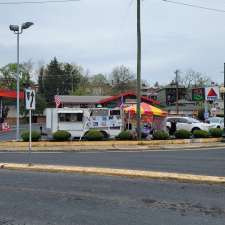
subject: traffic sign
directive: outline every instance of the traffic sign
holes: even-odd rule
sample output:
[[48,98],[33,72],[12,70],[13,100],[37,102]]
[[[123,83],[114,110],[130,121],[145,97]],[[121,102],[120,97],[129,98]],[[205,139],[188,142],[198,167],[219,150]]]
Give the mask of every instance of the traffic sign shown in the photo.
[[210,101],[214,101],[219,99],[220,97],[219,91],[219,87],[217,86],[212,86],[214,87],[209,87],[205,88],[205,100]]
[[26,89],[25,91],[25,95],[26,109],[29,110],[35,110],[35,102],[36,104],[35,97],[35,91],[31,89]]

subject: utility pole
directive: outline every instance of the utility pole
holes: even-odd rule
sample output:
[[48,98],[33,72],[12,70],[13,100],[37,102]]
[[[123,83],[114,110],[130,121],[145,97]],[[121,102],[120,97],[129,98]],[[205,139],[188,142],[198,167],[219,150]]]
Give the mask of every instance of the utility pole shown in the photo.
[[141,140],[141,112],[140,108],[141,96],[141,59],[141,0],[137,0],[137,139],[140,140]]
[[179,70],[177,70],[175,71],[176,77],[175,76],[176,88],[176,113],[178,116],[179,112],[179,106],[178,102],[179,98],[179,93],[178,84],[179,86],[178,82],[178,78]]
[[[223,131],[224,143],[225,141],[225,91],[223,94],[224,108],[224,117],[223,115],[224,119],[224,127]],[[224,65],[224,83],[223,87],[225,87],[225,62]]]

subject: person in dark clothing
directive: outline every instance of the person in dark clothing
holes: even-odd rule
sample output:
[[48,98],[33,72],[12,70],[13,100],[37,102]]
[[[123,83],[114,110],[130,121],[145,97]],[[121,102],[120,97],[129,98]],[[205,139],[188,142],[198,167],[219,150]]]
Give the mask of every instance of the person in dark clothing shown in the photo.
[[41,123],[40,128],[40,134],[42,135],[43,134],[42,129],[43,131],[42,125]]
[[174,135],[174,134],[176,131],[176,121],[174,120],[171,121],[170,131],[170,135]]

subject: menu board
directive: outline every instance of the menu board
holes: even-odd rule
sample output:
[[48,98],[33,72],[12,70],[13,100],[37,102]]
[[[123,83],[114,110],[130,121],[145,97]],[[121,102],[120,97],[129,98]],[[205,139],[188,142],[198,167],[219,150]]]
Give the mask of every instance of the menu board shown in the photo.
[[192,91],[192,100],[195,101],[204,101],[205,97],[204,88],[193,88]]
[[121,117],[120,115],[114,115],[112,116],[91,116],[89,120],[89,127],[92,128],[105,128],[107,129],[109,127],[118,127],[122,126],[122,122]]

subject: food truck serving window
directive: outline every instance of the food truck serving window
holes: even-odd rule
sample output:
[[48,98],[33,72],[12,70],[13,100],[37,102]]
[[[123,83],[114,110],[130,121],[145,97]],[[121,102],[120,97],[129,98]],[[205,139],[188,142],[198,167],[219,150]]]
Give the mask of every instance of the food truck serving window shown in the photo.
[[110,110],[110,114],[111,116],[116,115],[120,115],[120,110]]
[[95,109],[97,110],[92,110],[91,115],[92,116],[108,116],[108,110],[106,109]]
[[59,116],[59,121],[62,122],[82,122],[83,120],[83,113],[60,113],[58,114]]

